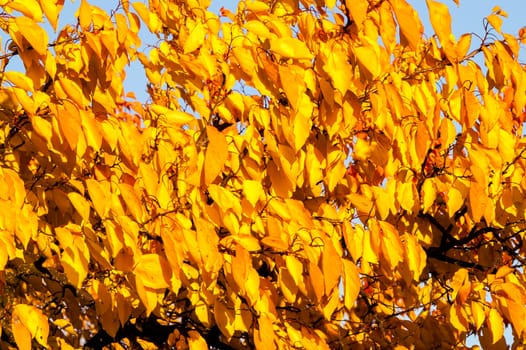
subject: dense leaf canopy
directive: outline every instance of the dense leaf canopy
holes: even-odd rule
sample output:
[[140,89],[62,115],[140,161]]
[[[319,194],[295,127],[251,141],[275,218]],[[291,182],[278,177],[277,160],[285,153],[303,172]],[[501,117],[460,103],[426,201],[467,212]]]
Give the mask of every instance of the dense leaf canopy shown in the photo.
[[[82,0],[76,16],[65,26],[57,26],[65,0],[1,0],[0,27],[6,39],[0,57],[0,273],[1,347],[18,347],[150,349],[161,347],[200,349],[259,348],[351,349],[462,348],[471,334],[487,349],[505,349],[504,328],[510,324],[515,345],[524,343],[526,332],[525,232],[526,228],[526,141],[522,127],[526,117],[526,73],[518,58],[526,30],[511,35],[500,30],[506,13],[498,7],[483,20],[485,32],[454,37],[447,5],[439,1],[426,0],[434,34],[424,35],[420,17],[405,0],[241,0],[235,10],[207,11],[210,0],[115,1],[110,12]],[[140,102],[123,84],[132,62],[143,65],[148,99]]]

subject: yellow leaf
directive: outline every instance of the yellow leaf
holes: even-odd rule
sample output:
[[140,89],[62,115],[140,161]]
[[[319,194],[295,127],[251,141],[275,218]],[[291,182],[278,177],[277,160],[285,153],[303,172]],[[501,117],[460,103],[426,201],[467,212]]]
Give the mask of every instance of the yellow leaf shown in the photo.
[[75,103],[77,107],[81,107],[82,108],[88,104],[88,101],[85,96],[80,86],[75,82],[66,78],[58,78],[58,82],[60,86],[66,95]]
[[484,307],[482,303],[478,301],[472,301],[471,304],[471,308],[472,316],[476,330],[480,329],[485,319],[486,315],[484,309]]
[[325,294],[326,296],[330,295],[333,289],[338,285],[340,278],[342,274],[342,260],[334,247],[331,240],[325,238],[324,243],[324,249],[322,255],[322,268],[324,280],[325,290]]
[[308,48],[305,43],[297,39],[289,37],[287,38],[280,37],[282,38],[276,38],[271,41],[271,50],[276,53],[283,57],[289,58],[300,59],[305,59],[309,60],[313,58],[312,54]]
[[58,30],[57,29],[58,20],[59,14],[63,6],[63,0],[41,0],[40,3],[41,8],[48,20],[54,31]]
[[92,6],[85,0],[81,0],[80,6],[76,15],[77,15],[79,19],[79,23],[82,29],[86,30],[90,27],[92,20]]
[[125,183],[120,183],[119,188],[120,194],[129,211],[137,222],[141,222],[143,219],[144,212],[143,208],[143,204],[140,197],[137,194],[135,190],[132,186]]
[[33,82],[30,78],[23,74],[19,72],[13,71],[8,71],[4,73],[4,78],[8,80],[16,86],[26,91],[30,92],[34,92],[34,89]]
[[381,234],[382,254],[387,260],[392,270],[394,270],[400,261],[401,262],[403,260],[404,252],[398,232],[391,224],[383,221],[379,221],[379,225],[381,229]]
[[462,332],[466,332],[468,328],[468,324],[462,305],[460,305],[456,303],[454,303],[450,308],[450,321],[453,327]]
[[345,5],[348,10],[349,11],[353,21],[357,24],[358,29],[362,29],[364,20],[366,19],[367,11],[369,5],[367,1],[358,0],[346,0]]
[[291,256],[287,255],[289,256],[285,256],[285,260],[286,266],[294,281],[298,286],[303,280],[303,266],[302,262],[295,257]]
[[31,339],[32,337],[30,332],[20,320],[18,317],[12,316],[11,326],[14,338],[18,349],[23,350],[31,350]]
[[436,186],[433,180],[434,179],[426,179],[423,184],[421,191],[422,191],[422,195],[423,201],[422,199],[423,212],[426,213],[430,210],[434,203],[436,198],[437,192]]
[[498,33],[502,34],[501,27],[503,22],[501,17],[495,14],[492,14],[486,17],[487,20],[491,25]]
[[361,284],[360,282],[359,271],[355,264],[346,259],[342,259],[343,264],[344,276],[344,286],[345,290],[344,295],[344,301],[345,307],[351,310],[358,296],[360,290]]
[[209,348],[204,338],[196,331],[190,331],[189,330],[187,339],[189,347],[190,350],[208,350]]
[[235,196],[232,192],[218,185],[213,184],[208,187],[209,193],[211,197],[219,206],[223,211],[230,209],[232,209],[235,214],[239,217],[241,214],[241,206],[239,198]]
[[67,195],[70,200],[75,208],[82,218],[86,223],[89,222],[90,212],[90,206],[88,202],[83,196],[78,193],[74,192],[71,192],[67,194]]
[[275,338],[276,336],[273,325],[273,323],[269,316],[265,313],[258,317],[257,322],[258,326],[254,333],[254,341],[257,349],[267,349],[276,348]]
[[413,274],[414,281],[419,282],[421,274],[426,265],[426,256],[425,252],[422,247],[419,243],[416,237],[410,234],[405,234],[403,237],[406,243],[405,246],[407,260],[409,268]]
[[371,44],[359,46],[353,49],[355,55],[361,65],[371,74],[372,78],[376,78],[381,72],[381,68],[379,58],[377,52]]
[[[16,17],[15,21],[22,35],[29,43],[34,51],[41,56],[46,56],[48,49],[48,37],[46,31],[38,25],[32,20],[26,17]],[[22,48],[23,50],[27,50],[29,48]]]
[[393,7],[400,30],[400,34],[402,43],[405,41],[410,45],[412,49],[416,49],[421,38],[423,31],[423,27],[421,23],[415,10],[404,0],[400,0],[396,1],[390,1]]
[[249,202],[253,207],[255,207],[257,202],[264,193],[263,187],[260,181],[250,180],[245,180],[242,185],[243,187],[243,192],[245,196]]
[[155,290],[156,289],[145,287],[140,277],[136,275],[135,281],[136,283],[136,290],[138,295],[146,310],[146,317],[148,317],[155,308],[158,302],[157,298],[157,294]]
[[101,218],[105,218],[108,207],[108,198],[107,193],[108,195],[107,189],[104,189],[102,185],[97,181],[93,179],[86,179],[85,181],[88,192],[94,207],[97,213]]
[[79,110],[81,118],[82,128],[84,132],[86,139],[88,145],[92,147],[94,151],[98,152],[102,145],[102,134],[100,125],[93,115],[87,111],[83,109]]
[[[36,340],[41,346],[47,347],[47,341],[49,333],[49,327],[47,315],[44,315],[42,311],[34,306],[22,304],[17,304],[14,308],[12,316],[13,318],[12,324],[14,327],[18,320],[30,334],[32,338]],[[19,336],[25,333],[22,329],[18,329]],[[27,345],[25,340],[19,339],[17,343],[21,340],[21,343]],[[19,323],[16,327],[21,328]]]
[[199,23],[192,29],[188,37],[187,37],[182,51],[186,54],[190,53],[196,50],[202,46],[206,35],[206,30],[203,24]]
[[208,305],[202,302],[200,302],[195,305],[195,313],[197,318],[205,327],[209,327],[211,322],[210,318],[210,314]]
[[171,270],[168,261],[163,257],[157,254],[145,254],[139,258],[133,270],[138,280],[139,278],[145,287],[153,289],[158,289],[167,288],[169,285],[171,274]]
[[195,120],[195,117],[184,112],[176,110],[172,110],[166,107],[157,104],[153,104],[149,107],[152,112],[156,114],[160,120],[164,122],[168,125],[173,127],[177,127],[186,124],[190,123]]
[[221,332],[225,337],[227,341],[230,341],[235,332],[234,325],[235,317],[233,308],[229,308],[219,300],[221,298],[216,298],[214,305],[214,315],[215,321]]
[[206,186],[213,182],[221,173],[228,156],[228,144],[225,135],[214,127],[210,126],[207,126],[206,131],[208,138],[208,144],[205,155],[204,170],[203,168],[204,185]]
[[430,19],[432,25],[443,47],[447,49],[450,45],[455,43],[453,35],[451,32],[451,17],[447,5],[433,0],[426,0],[429,11]]
[[447,201],[448,209],[450,217],[453,217],[455,213],[456,212],[464,205],[465,199],[461,191],[456,188],[452,187],[449,191],[447,195]]
[[488,197],[484,188],[477,182],[472,182],[471,186],[469,190],[469,204],[470,204],[469,208],[471,212],[472,220],[476,221],[480,221],[480,219],[484,216],[486,212],[486,208],[490,205]]
[[359,225],[355,228],[362,230],[364,234],[362,253],[363,252],[362,258],[367,262],[375,264],[378,263],[378,256],[379,252],[380,240],[377,234],[373,234],[370,229],[364,230]]
[[42,11],[40,6],[37,0],[16,0],[8,2],[7,6],[22,13],[25,16],[30,18],[34,21],[38,22],[42,21]]
[[489,313],[488,317],[486,321],[487,322],[487,326],[489,329],[492,335],[492,344],[494,344],[498,342],[503,336],[504,332],[504,322],[501,316],[498,312],[497,310],[492,308]]

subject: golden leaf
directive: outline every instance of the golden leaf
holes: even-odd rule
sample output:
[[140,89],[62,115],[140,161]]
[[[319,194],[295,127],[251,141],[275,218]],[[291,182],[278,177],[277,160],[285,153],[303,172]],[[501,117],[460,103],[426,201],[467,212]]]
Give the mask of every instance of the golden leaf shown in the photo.
[[471,311],[474,325],[476,330],[480,329],[480,328],[484,322],[486,317],[486,315],[483,304],[481,302],[477,301],[472,301],[471,304]]
[[213,184],[208,187],[209,194],[212,198],[219,206],[223,211],[230,209],[238,216],[242,215],[241,214],[241,206],[239,198],[235,196],[232,192],[218,185]]
[[225,135],[214,127],[210,126],[207,126],[206,131],[208,139],[208,144],[205,155],[205,160],[203,172],[203,184],[206,186],[213,182],[221,173],[228,156],[228,144]]
[[231,339],[235,332],[234,325],[235,316],[234,314],[234,310],[230,309],[217,298],[214,304],[214,315],[215,321],[220,330],[222,334],[226,337],[227,341]]
[[54,31],[58,30],[57,29],[58,20],[59,14],[63,6],[64,0],[41,0],[40,5],[43,12],[47,18]]
[[427,5],[429,10],[430,20],[434,30],[444,48],[448,49],[455,41],[453,34],[451,32],[451,17],[447,5],[441,3],[434,0],[426,0]]
[[324,242],[324,249],[322,255],[322,268],[324,280],[325,292],[326,296],[330,295],[332,291],[337,285],[342,275],[342,260],[333,245],[331,240],[327,239]]
[[205,340],[197,331],[190,331],[189,330],[187,339],[188,341],[188,345],[190,350],[208,350],[209,348],[206,341]]
[[192,29],[184,44],[183,51],[186,54],[193,52],[199,48],[203,45],[206,33],[206,29],[205,29],[204,25],[199,23]]
[[281,56],[287,58],[301,59],[312,60],[313,56],[309,49],[304,42],[303,42],[294,38],[279,37],[271,40],[271,50]]
[[[35,339],[42,346],[47,347],[48,343],[47,343],[49,332],[48,318],[41,310],[31,305],[21,304],[17,304],[14,308],[12,316],[12,326],[17,329],[15,334],[16,344],[23,345],[22,348],[28,345],[27,349],[31,348],[30,343],[25,339],[19,337],[26,336],[28,332],[31,338]],[[26,333],[23,328],[27,329]]]
[[171,270],[167,260],[163,257],[157,254],[145,254],[139,258],[133,270],[137,279],[140,280],[144,287],[154,289],[158,289],[167,288],[169,285],[171,274]]
[[129,211],[137,222],[142,222],[144,213],[143,204],[140,197],[137,194],[135,190],[132,186],[125,183],[120,183],[119,188],[120,194]]
[[35,21],[42,22],[42,11],[40,6],[37,0],[14,0],[8,2],[7,6],[22,13],[25,16],[30,18]]
[[157,294],[155,290],[151,288],[145,287],[140,277],[136,275],[135,281],[137,293],[146,310],[146,316],[149,316],[158,304]]
[[302,262],[295,257],[293,256],[286,256],[285,259],[286,266],[292,277],[294,281],[297,285],[303,283],[303,266]]
[[400,30],[400,34],[403,44],[405,40],[405,42],[409,44],[412,49],[416,49],[421,38],[423,31],[423,27],[415,11],[405,0],[399,1],[389,1],[393,7]]
[[73,205],[84,221],[87,222],[89,221],[90,213],[90,206],[88,202],[83,196],[78,193],[74,192],[71,192],[67,194],[67,195]]
[[9,71],[4,73],[4,78],[8,80],[16,86],[26,91],[30,92],[34,92],[34,90],[33,81],[25,75],[19,72],[11,71]]
[[431,179],[426,179],[423,184],[421,191],[422,191],[422,196],[423,200],[422,202],[423,212],[425,213],[429,212],[435,201],[437,195],[437,191],[436,186],[433,180]]
[[381,70],[380,60],[379,59],[377,50],[370,44],[359,46],[353,49],[353,51],[361,65],[371,74],[372,78],[376,77],[380,74]]
[[253,180],[245,180],[242,185],[243,187],[243,192],[245,196],[251,205],[255,208],[256,204],[262,195],[264,195],[264,191],[261,182]]
[[357,298],[360,291],[361,286],[359,274],[359,271],[355,264],[346,259],[342,259],[343,264],[344,276],[344,286],[345,290],[344,295],[344,303],[347,308],[351,310]]
[[353,20],[356,24],[359,29],[363,29],[363,23],[365,19],[367,14],[367,10],[369,5],[367,1],[357,0],[359,1],[353,0],[346,0],[345,5],[349,12]]
[[462,332],[466,332],[468,328],[468,323],[465,312],[462,306],[456,303],[454,303],[450,308],[450,321],[453,327]]
[[163,106],[154,104],[149,107],[158,117],[162,121],[171,126],[174,127],[190,123],[195,120],[195,117],[184,112],[176,110],[171,110]]
[[413,274],[414,281],[419,282],[422,272],[426,265],[426,254],[424,250],[418,241],[416,237],[410,234],[406,234],[402,237],[405,241],[405,255],[407,258],[408,265],[410,270]]
[[501,316],[496,309],[491,308],[489,314],[486,320],[487,326],[492,336],[492,344],[496,343],[503,337],[504,331],[504,322]]

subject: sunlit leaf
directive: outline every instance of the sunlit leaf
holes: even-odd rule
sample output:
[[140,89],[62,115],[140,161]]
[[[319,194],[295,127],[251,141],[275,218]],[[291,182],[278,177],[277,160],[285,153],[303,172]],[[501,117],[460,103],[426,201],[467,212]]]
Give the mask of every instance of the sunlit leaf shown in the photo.
[[286,58],[304,59],[311,60],[313,56],[312,54],[304,42],[298,40],[293,38],[276,38],[271,41],[271,50],[277,54]]

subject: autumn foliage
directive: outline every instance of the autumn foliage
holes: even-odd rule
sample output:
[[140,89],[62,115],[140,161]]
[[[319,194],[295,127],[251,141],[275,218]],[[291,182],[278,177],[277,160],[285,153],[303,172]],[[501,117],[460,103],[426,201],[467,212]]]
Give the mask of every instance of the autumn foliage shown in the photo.
[[[442,1],[426,0],[434,33],[425,34],[419,16],[405,0],[241,0],[234,9],[211,13],[208,0],[115,1],[110,12],[82,0],[75,18],[58,20],[65,0],[1,0],[0,28],[4,31],[0,63],[0,277],[1,347],[153,349],[159,347],[202,349],[258,348],[352,349],[463,348],[471,335],[486,349],[506,349],[507,343],[524,344],[526,333],[526,248],[523,244],[526,228],[526,141],[523,126],[526,116],[526,73],[518,57],[526,37],[524,30],[514,35],[500,31],[506,13],[498,8],[482,20],[481,32],[454,37],[448,8]],[[133,87],[148,94],[148,100],[140,102],[124,83],[127,74],[143,74],[129,66],[133,62],[144,67],[146,86]],[[513,339],[502,337],[507,325],[513,330]]]

